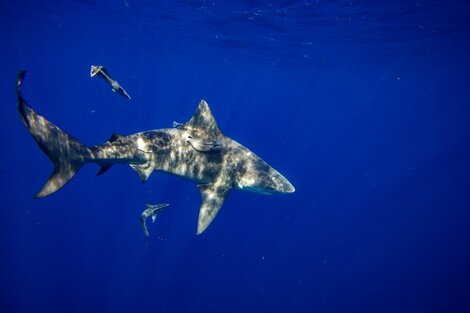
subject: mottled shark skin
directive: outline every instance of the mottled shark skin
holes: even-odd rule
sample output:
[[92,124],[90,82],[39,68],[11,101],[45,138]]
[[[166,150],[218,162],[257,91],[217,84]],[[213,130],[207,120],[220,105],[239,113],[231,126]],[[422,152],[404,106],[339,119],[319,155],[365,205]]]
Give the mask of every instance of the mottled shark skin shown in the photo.
[[186,123],[176,127],[146,131],[126,136],[114,135],[104,144],[87,147],[33,110],[21,95],[21,85],[26,72],[22,71],[18,76],[17,95],[20,115],[26,127],[41,149],[54,164],[55,168],[51,176],[35,197],[44,197],[55,192],[66,184],[84,164],[95,163],[101,166],[100,174],[105,173],[113,164],[129,164],[138,174],[142,182],[146,181],[153,171],[162,171],[195,181],[202,195],[202,201],[198,219],[197,234],[201,234],[213,220],[231,189],[245,190],[265,194],[274,194],[291,193],[295,191],[294,187],[286,178],[247,148],[221,133],[206,101],[201,100],[192,118]]

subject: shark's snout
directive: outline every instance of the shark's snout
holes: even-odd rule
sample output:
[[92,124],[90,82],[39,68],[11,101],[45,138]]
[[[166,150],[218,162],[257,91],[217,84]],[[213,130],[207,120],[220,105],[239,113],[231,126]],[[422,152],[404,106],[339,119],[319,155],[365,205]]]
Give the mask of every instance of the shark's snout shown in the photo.
[[281,193],[291,193],[295,192],[295,187],[286,179],[285,178],[285,182],[281,188]]
[[273,169],[273,172],[276,172],[271,174],[272,180],[272,189],[275,191],[272,193],[291,193],[295,192],[295,187],[281,174]]
[[245,190],[268,195],[275,194],[292,193],[295,191],[295,187],[281,174],[271,167],[268,167],[268,169],[263,171],[250,171],[245,174],[238,184],[238,188]]

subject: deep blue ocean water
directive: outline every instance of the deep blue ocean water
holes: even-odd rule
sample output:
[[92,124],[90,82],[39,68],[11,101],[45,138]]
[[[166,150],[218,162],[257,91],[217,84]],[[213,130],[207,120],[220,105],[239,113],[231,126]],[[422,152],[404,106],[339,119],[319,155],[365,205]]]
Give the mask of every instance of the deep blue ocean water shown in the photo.
[[[1,73],[0,238],[0,312],[470,312],[470,196],[469,192],[470,158],[470,3],[464,1],[109,1],[82,0],[78,1],[1,1],[0,6]],[[45,199],[32,199],[53,170],[52,164],[34,142],[19,119],[15,95],[16,73],[28,69],[23,92],[31,107],[89,146],[106,141],[112,133],[130,134],[149,129],[171,127],[173,121],[185,122],[192,116],[200,99],[208,101],[222,132],[251,149],[287,177],[296,188],[295,194],[268,196],[238,191],[231,192],[214,221],[202,235],[195,236],[201,195],[193,182],[156,171],[144,185],[129,166],[116,166],[97,178],[97,165],[86,165],[67,186]],[[104,65],[132,96],[131,102],[115,94],[101,79],[88,77],[91,64]],[[138,220],[145,203],[171,203],[149,227],[150,241],[142,233]]]

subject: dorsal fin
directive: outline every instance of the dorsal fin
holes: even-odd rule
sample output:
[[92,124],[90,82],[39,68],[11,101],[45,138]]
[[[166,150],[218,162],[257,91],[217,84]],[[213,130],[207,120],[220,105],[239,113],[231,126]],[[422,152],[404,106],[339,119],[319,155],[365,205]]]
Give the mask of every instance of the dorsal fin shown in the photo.
[[211,137],[218,137],[221,133],[214,118],[210,109],[206,101],[205,100],[201,100],[196,111],[190,120],[181,127],[191,130],[196,130],[194,131],[200,130],[206,133]]

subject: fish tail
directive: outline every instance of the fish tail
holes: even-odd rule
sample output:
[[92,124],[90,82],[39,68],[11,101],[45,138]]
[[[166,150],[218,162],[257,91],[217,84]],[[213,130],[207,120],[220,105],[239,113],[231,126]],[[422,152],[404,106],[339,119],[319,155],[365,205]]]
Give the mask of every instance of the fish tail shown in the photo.
[[54,171],[41,189],[35,196],[38,198],[44,197],[55,192],[65,185],[91,157],[91,151],[86,146],[34,111],[22,96],[21,91],[22,83],[27,71],[21,71],[17,77],[17,87],[18,109],[21,117],[27,129],[43,152],[47,155],[54,165]]

